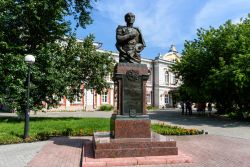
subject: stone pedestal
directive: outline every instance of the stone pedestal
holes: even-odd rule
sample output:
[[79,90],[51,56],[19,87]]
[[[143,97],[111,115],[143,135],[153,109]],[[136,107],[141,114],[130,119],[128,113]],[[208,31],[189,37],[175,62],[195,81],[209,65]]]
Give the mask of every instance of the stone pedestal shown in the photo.
[[148,69],[146,65],[144,64],[121,63],[118,63],[115,68],[114,72],[114,76],[113,81],[114,79],[117,101],[117,110],[116,114],[119,115],[128,115],[131,117],[135,117],[138,115],[146,115],[146,98],[145,100],[146,94],[146,83],[149,77]]
[[146,83],[149,76],[147,66],[143,64],[122,63],[118,63],[115,68],[114,73],[114,78],[117,101],[117,108],[116,113],[113,114],[111,120],[111,133],[114,138],[150,138],[150,120],[146,112],[146,103],[145,99],[146,93]]
[[151,123],[148,115],[140,115],[134,118],[128,117],[130,116],[119,115],[113,114],[111,118],[111,133],[112,135],[115,139],[120,138],[150,138],[151,136],[151,131],[150,129]]
[[110,133],[106,132],[98,132],[93,135],[94,150],[95,158],[107,158],[128,157],[134,157],[151,156],[172,155],[178,155],[178,149],[176,146],[176,141],[169,139],[166,137],[153,132],[152,133],[150,138],[112,138]]
[[178,150],[176,146],[176,142],[158,134],[151,132],[151,125],[149,117],[146,112],[146,83],[149,76],[147,66],[143,64],[119,63],[115,66],[114,75],[115,90],[116,104],[116,112],[112,115],[111,120],[110,132],[98,132],[94,134],[93,141],[94,152],[95,158],[133,157],[149,156],[172,155],[178,155]]

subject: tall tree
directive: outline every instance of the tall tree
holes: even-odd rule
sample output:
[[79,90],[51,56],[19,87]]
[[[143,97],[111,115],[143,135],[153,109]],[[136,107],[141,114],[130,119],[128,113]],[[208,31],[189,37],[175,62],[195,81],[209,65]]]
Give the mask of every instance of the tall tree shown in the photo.
[[180,62],[173,66],[173,70],[180,76],[182,77],[183,83],[181,90],[184,93],[195,102],[201,102],[212,101],[217,103],[219,111],[223,113],[237,110],[241,111],[250,110],[250,82],[250,39],[249,37],[250,33],[250,14],[246,19],[241,19],[241,22],[234,24],[230,21],[228,21],[217,29],[212,27],[207,30],[200,28],[197,33],[197,38],[192,41],[186,41],[182,59]]
[[[64,16],[73,16],[77,23],[77,27],[79,26],[83,28],[92,22],[90,12],[92,8],[91,4],[91,0],[58,0],[54,1],[46,0],[0,0],[0,104],[7,104],[11,109],[15,109],[21,112],[25,107],[26,85],[25,85],[28,68],[24,61],[25,54],[33,54],[36,58],[36,63],[32,66],[31,81],[31,99],[32,109],[40,108],[43,100],[52,106],[56,105],[63,95],[65,95],[72,99],[76,93],[80,91],[80,85],[83,84],[88,87],[97,89],[99,92],[104,88],[108,86],[104,78],[112,69],[113,60],[108,53],[98,53],[93,45],[94,38],[91,34],[81,42],[77,41],[73,32],[70,26],[71,22],[66,20]],[[75,60],[80,56],[80,61]]]

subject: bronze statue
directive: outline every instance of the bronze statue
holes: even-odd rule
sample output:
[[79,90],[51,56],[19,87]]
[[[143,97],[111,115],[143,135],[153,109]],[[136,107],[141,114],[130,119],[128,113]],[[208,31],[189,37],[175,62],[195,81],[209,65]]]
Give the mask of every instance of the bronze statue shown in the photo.
[[121,26],[119,25],[116,30],[116,38],[117,42],[116,43],[116,47],[119,52],[119,62],[124,63],[141,63],[141,58],[140,53],[146,46],[139,28],[135,27],[133,27],[133,24],[135,20],[135,15],[132,13],[127,13],[125,16],[125,20],[127,24],[127,26]]

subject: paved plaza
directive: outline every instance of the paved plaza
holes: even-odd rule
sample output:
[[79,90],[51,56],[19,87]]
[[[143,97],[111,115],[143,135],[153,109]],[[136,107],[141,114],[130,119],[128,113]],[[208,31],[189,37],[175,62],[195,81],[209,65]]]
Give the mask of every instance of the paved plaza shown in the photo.
[[[194,163],[158,165],[159,164],[151,165],[143,165],[150,167],[156,166],[160,167],[164,166],[169,167],[215,167],[248,167],[250,163],[250,126],[249,122],[243,122],[205,116],[199,116],[196,112],[193,116],[181,115],[179,110],[168,110],[149,113],[153,123],[158,122],[165,122],[172,125],[176,125],[188,128],[196,128],[208,132],[208,135],[182,136],[170,136],[177,141],[177,145],[180,151],[192,157]],[[78,167],[84,164],[82,157],[83,153],[83,145],[87,142],[91,142],[91,137],[59,137],[53,138],[47,141],[31,143],[4,145],[0,146],[0,167],[22,167],[26,166],[31,167],[48,166],[46,167],[65,166],[74,166]],[[108,112],[59,112],[57,113],[39,113],[33,116],[59,117],[63,116],[82,117],[110,117],[112,113]]]
[[38,154],[41,149],[44,146],[49,142],[47,141],[41,141],[43,142],[25,143],[18,144],[4,145],[0,145],[0,167],[22,167],[26,166],[29,161],[31,161],[34,156]]

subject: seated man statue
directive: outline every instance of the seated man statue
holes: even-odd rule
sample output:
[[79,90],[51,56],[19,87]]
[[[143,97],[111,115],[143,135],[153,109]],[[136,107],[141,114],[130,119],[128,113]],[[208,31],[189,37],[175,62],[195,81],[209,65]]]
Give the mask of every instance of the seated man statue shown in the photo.
[[116,38],[117,42],[116,43],[116,47],[119,52],[119,62],[124,63],[141,63],[141,58],[140,53],[144,48],[146,46],[141,33],[139,29],[137,27],[133,27],[133,24],[135,20],[135,15],[132,13],[127,13],[125,16],[125,20],[127,24],[126,26],[121,26],[119,25],[116,30]]

